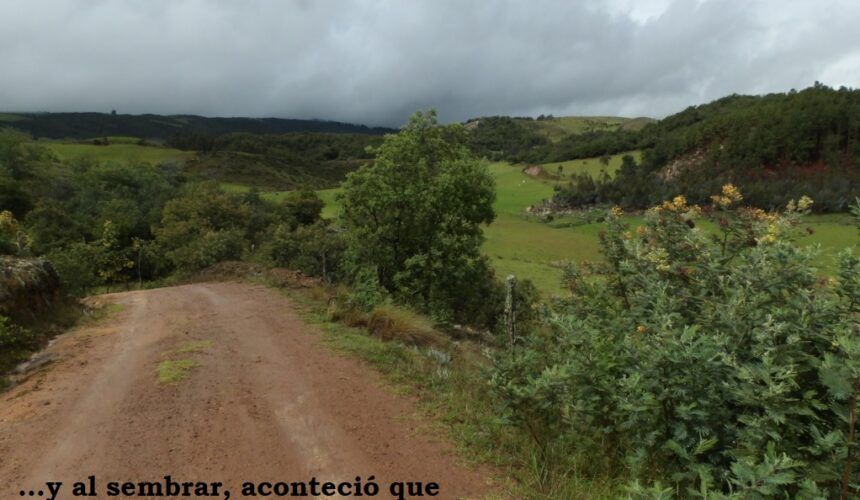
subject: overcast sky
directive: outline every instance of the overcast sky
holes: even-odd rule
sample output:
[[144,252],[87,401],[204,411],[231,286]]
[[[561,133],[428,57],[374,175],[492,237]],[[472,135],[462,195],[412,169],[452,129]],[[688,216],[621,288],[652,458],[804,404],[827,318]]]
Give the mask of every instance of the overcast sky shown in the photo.
[[190,113],[211,116],[266,116],[328,119],[379,125],[399,126],[417,108],[436,107],[445,122],[487,115],[589,114],[660,117],[730,93],[761,93],[807,87],[817,80],[832,86],[860,87],[860,1],[856,0],[533,0],[513,1],[475,0],[237,0],[233,1],[197,0],[0,0],[0,109],[18,111],[111,111],[123,113]]

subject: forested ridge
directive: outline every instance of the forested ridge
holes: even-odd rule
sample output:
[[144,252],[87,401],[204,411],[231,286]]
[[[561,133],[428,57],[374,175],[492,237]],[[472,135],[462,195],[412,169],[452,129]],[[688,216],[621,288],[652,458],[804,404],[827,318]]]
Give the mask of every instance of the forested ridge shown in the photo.
[[312,188],[317,189],[334,187],[346,178],[346,174],[356,169],[373,158],[373,149],[382,144],[383,136],[364,134],[308,133],[266,134],[236,133],[217,135],[190,132],[175,135],[168,141],[168,145],[183,150],[197,151],[197,157],[186,162],[186,170],[200,177],[282,190],[302,188]]
[[[745,193],[747,203],[767,209],[783,206],[791,199],[806,195],[816,200],[815,211],[845,211],[860,189],[860,91],[843,88],[836,90],[817,85],[802,91],[762,96],[729,96],[705,105],[690,108],[644,128],[633,146],[643,151],[641,163],[637,166],[626,164],[615,177],[592,180],[580,176],[561,188],[553,201],[560,205],[571,207],[595,204],[617,204],[629,208],[643,208],[678,194],[684,194],[692,201],[702,203],[724,183],[733,182]],[[626,139],[619,134],[621,144]]]
[[2,125],[14,128],[30,134],[35,138],[76,138],[81,139],[106,136],[130,136],[142,138],[166,140],[177,134],[192,132],[210,135],[218,135],[241,132],[256,134],[278,134],[296,132],[352,133],[381,135],[395,130],[383,127],[376,127],[332,121],[276,118],[216,117],[205,117],[193,115],[167,115],[145,114],[139,115],[111,113],[82,112],[78,113],[2,113]]
[[472,151],[491,160],[538,164],[604,156],[636,150],[642,150],[642,160],[639,165],[628,164],[615,175],[595,179],[585,175],[577,176],[562,184],[553,201],[557,207],[571,208],[603,204],[642,209],[678,194],[685,194],[691,201],[702,202],[723,184],[733,182],[743,190],[748,203],[768,209],[784,206],[787,201],[805,194],[816,199],[815,211],[844,211],[860,189],[860,91],[846,88],[834,89],[818,84],[804,90],[758,96],[731,95],[706,104],[692,107],[636,130],[624,127],[596,129],[567,135],[554,142],[522,120],[506,117],[491,117],[478,120],[470,129]]

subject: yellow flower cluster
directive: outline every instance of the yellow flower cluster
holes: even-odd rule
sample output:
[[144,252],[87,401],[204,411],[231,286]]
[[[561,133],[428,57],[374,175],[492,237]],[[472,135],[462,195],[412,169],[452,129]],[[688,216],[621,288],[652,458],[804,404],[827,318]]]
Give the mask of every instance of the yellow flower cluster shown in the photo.
[[648,329],[644,326],[642,325],[638,325],[636,329],[636,332],[640,334],[642,334],[646,333]]
[[702,210],[696,205],[689,205],[684,195],[678,195],[670,201],[665,201],[660,205],[653,208],[649,211],[658,213],[663,212],[670,212],[679,215],[688,220],[699,216]]
[[610,211],[611,215],[617,218],[621,217],[623,214],[623,210],[620,206],[616,205],[612,207]]
[[751,217],[753,219],[759,221],[774,222],[777,218],[776,214],[769,213],[759,208],[750,208],[746,211]]
[[658,271],[667,271],[671,269],[668,259],[668,255],[667,251],[663,248],[657,248],[647,254],[646,257],[648,261],[652,263]]
[[786,207],[786,211],[791,212],[799,211],[804,212],[810,209],[814,202],[812,199],[804,195],[796,203],[793,199],[789,201]]
[[666,201],[662,204],[660,208],[664,210],[675,212],[685,212],[689,209],[686,198],[682,195],[678,195],[671,201]]
[[767,226],[766,233],[757,239],[757,243],[761,245],[766,245],[775,243],[777,241],[779,234],[779,228],[776,223],[772,223]]
[[744,199],[743,197],[738,189],[732,184],[727,184],[722,187],[722,193],[719,195],[714,195],[710,197],[716,205],[725,208],[737,203]]
[[0,234],[4,234],[12,236],[16,235],[19,230],[19,226],[18,222],[10,211],[6,210],[0,212]]

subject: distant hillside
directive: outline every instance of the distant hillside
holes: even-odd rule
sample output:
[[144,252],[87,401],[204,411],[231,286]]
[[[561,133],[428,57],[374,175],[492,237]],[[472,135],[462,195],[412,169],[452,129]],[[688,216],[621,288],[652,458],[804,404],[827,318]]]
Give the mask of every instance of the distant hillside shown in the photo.
[[546,137],[552,142],[556,142],[568,136],[600,131],[612,131],[617,130],[625,124],[630,119],[621,117],[577,116],[568,116],[558,117],[548,116],[535,119],[527,119],[519,118],[515,119],[526,127]]
[[237,133],[209,138],[191,149],[198,151],[197,157],[184,162],[186,171],[193,176],[268,189],[282,190],[293,189],[304,186],[319,189],[334,187],[344,179],[346,174],[373,159],[367,148],[377,147],[382,143],[383,137],[366,134],[332,134],[314,133],[292,134],[259,134]]
[[[646,125],[656,121],[649,118],[634,118],[595,116],[570,116],[558,117],[541,115],[537,118],[499,116],[475,118],[466,122],[465,126],[470,134],[470,145],[475,154],[494,160],[537,163],[559,161],[596,155],[592,154],[584,155],[569,150],[582,142],[615,133],[619,131],[632,132],[639,131]],[[626,149],[617,149],[613,153]]]
[[622,167],[615,178],[602,185],[585,178],[576,181],[556,195],[556,201],[565,206],[611,203],[640,208],[682,193],[694,202],[703,204],[727,182],[739,185],[747,203],[767,209],[783,206],[790,200],[807,194],[815,200],[814,209],[821,211],[841,211],[846,209],[860,193],[860,90],[841,88],[837,90],[818,84],[805,90],[759,96],[731,95],[704,105],[693,106],[634,132],[619,131],[590,137],[578,136],[576,145],[560,154],[586,154],[591,156],[635,149],[644,151],[641,165]]
[[658,120],[652,118],[646,117],[636,117],[638,118],[628,119],[620,125],[619,130],[624,131],[637,131],[642,130],[646,126],[652,123],[656,123]]
[[230,133],[277,134],[299,132],[319,132],[381,135],[395,130],[391,129],[329,121],[271,118],[213,118],[191,115],[156,115],[150,114],[138,115],[99,113],[0,113],[0,127],[11,127],[28,133],[35,138],[73,138],[80,139],[107,136],[130,136],[154,140],[166,140],[178,133],[195,133],[215,136]]

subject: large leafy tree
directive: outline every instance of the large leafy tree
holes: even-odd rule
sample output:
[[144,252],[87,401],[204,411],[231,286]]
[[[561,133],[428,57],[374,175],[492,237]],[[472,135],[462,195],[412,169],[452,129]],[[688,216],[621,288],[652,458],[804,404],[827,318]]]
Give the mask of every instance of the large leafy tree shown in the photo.
[[156,242],[164,250],[165,254],[178,269],[187,271],[206,267],[223,260],[238,259],[247,245],[245,237],[251,216],[251,209],[237,197],[222,191],[216,183],[201,183],[189,187],[183,196],[172,199],[165,205],[160,227],[155,228]]
[[468,151],[464,129],[459,125],[438,125],[435,111],[415,113],[399,134],[387,136],[378,151],[374,162],[349,175],[343,187],[341,221],[349,233],[348,258],[355,276],[373,276],[380,287],[409,303],[443,316],[455,314],[474,287],[489,283],[490,270],[479,250],[483,238],[481,225],[493,221],[494,183],[486,167]]

